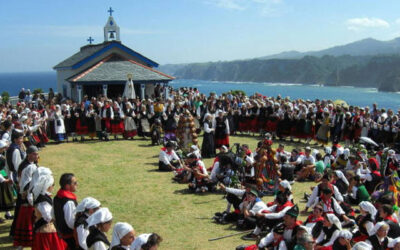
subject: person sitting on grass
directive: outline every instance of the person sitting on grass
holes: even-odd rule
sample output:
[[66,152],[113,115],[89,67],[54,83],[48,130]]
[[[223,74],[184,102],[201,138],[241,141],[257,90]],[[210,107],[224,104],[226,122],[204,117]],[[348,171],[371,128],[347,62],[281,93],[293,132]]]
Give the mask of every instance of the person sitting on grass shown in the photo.
[[315,165],[315,159],[311,154],[311,149],[310,147],[306,147],[304,156],[298,158],[296,162],[295,162],[297,166],[297,172],[298,176],[297,181],[303,181],[307,178],[310,177],[314,177],[315,173],[315,168],[314,163]]
[[391,243],[392,239],[388,237],[387,236],[389,229],[389,225],[385,222],[379,222],[377,223],[376,223],[373,230],[373,234],[370,236],[368,238],[365,242],[370,245],[371,245],[373,249],[387,249],[389,244]]
[[351,244],[352,237],[352,233],[347,230],[342,230],[341,232],[340,230],[339,236],[334,242],[332,248],[332,249],[337,250],[350,250],[352,249]]
[[279,193],[276,198],[276,204],[267,208],[256,213],[256,226],[253,232],[243,236],[242,239],[247,240],[252,240],[256,239],[264,228],[272,228],[279,223],[283,222],[283,218],[286,213],[290,208],[294,206],[292,202],[288,200],[288,197],[283,193]]
[[323,215],[323,208],[320,204],[316,204],[313,209],[313,213],[310,215],[308,217],[304,223],[303,224],[308,230],[312,235],[315,239],[316,238],[319,236],[323,226],[323,223],[324,219],[322,215]]
[[373,235],[373,230],[377,211],[373,204],[372,203],[367,201],[364,201],[359,204],[360,210],[360,215],[356,217],[356,221],[358,228],[358,230],[354,233],[353,238],[353,242],[358,242],[366,240],[369,236]]
[[184,166],[184,168],[187,173],[190,177],[189,178],[189,182],[190,182],[188,186],[190,191],[196,192],[196,193],[209,191],[208,190],[208,185],[210,184],[208,172],[207,171],[204,163],[202,160],[198,159],[195,153],[191,153],[188,157],[186,162],[188,163],[188,166]]
[[113,229],[112,239],[110,247],[110,250],[123,250],[130,249],[131,244],[132,244],[135,239],[135,232],[133,228],[130,224],[123,222],[119,222],[117,223],[116,223]]
[[385,204],[378,209],[379,213],[379,219],[381,219],[389,225],[389,229],[388,236],[389,237],[393,239],[399,237],[400,237],[400,226],[398,222],[398,220],[393,211],[393,207],[391,205]]
[[180,159],[176,153],[174,149],[175,147],[174,143],[170,141],[168,141],[165,147],[161,149],[159,156],[159,170],[162,171],[171,171],[176,170],[177,167],[182,166]]
[[360,202],[365,201],[370,201],[370,196],[365,186],[361,181],[360,176],[356,175],[351,180],[351,182],[349,188],[349,194],[347,197],[347,201],[352,205],[358,205]]
[[[283,222],[275,227],[281,227],[281,224],[283,224],[284,230],[283,235],[283,239],[285,242],[286,248],[281,249],[293,249],[297,242],[297,232],[301,224],[301,221],[296,221],[299,214],[299,210],[297,204],[290,209],[286,213],[283,218]],[[273,231],[271,231],[263,238],[256,244],[248,246],[240,246],[235,249],[240,250],[252,250],[263,249],[270,245],[270,244],[274,242],[275,237]]]
[[89,234],[86,240],[87,246],[89,250],[105,250],[109,249],[110,243],[107,238],[106,233],[110,230],[112,223],[112,215],[108,208],[100,208],[87,219],[89,230]]
[[343,202],[343,197],[336,186],[331,184],[330,181],[332,176],[328,173],[325,174],[324,174],[321,180],[321,183],[312,189],[312,193],[308,199],[306,206],[304,211],[307,212],[308,209],[314,204],[317,197],[321,197],[323,188],[327,188],[331,189],[335,198],[338,202]]
[[339,234],[342,229],[340,221],[334,214],[325,214],[324,219],[322,231],[316,240],[317,246],[314,248],[317,250],[326,250],[333,249],[331,248],[335,241],[339,236]]

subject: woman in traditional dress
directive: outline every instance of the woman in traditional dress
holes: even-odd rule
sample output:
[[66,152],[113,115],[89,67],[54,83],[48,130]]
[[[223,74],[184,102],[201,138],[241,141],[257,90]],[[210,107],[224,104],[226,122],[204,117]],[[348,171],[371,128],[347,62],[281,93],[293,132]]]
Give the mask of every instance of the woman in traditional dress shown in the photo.
[[172,140],[176,141],[176,137],[177,121],[178,117],[175,111],[173,110],[171,105],[168,105],[166,110],[163,114],[162,116],[163,122],[162,122],[164,129],[164,139],[165,141]]
[[[104,105],[101,110],[102,124],[102,131],[105,133],[103,134],[111,133],[111,121],[114,117],[114,114],[113,109],[110,103],[110,100],[107,99],[104,101]],[[106,137],[107,139],[107,136]]]
[[221,146],[225,146],[229,148],[229,136],[230,132],[228,120],[226,118],[223,111],[220,110],[218,113],[218,117],[216,118],[215,135],[215,140],[216,138],[215,144],[215,148],[220,148]]
[[135,232],[133,228],[130,224],[123,222],[119,222],[117,223],[116,223],[113,229],[112,239],[110,247],[110,250],[123,250],[130,249],[131,244],[132,244],[135,239]]
[[96,121],[95,121],[97,114],[95,109],[92,103],[91,104],[90,103],[86,112],[86,115],[88,127],[88,133],[89,137],[93,140],[96,135]]
[[34,228],[35,231],[32,249],[35,250],[63,250],[67,248],[66,244],[63,240],[59,238],[55,227],[53,223],[52,209],[53,203],[51,196],[52,191],[54,187],[54,179],[52,175],[41,175],[38,180],[32,191],[34,196],[35,215],[35,219]]
[[[6,217],[11,219],[12,217],[9,211],[11,211],[14,207],[14,197],[15,191],[12,184],[13,184],[12,180],[9,177],[6,170],[6,160],[4,154],[4,153],[8,147],[8,143],[4,140],[0,140],[0,211],[2,212],[6,212],[5,218]],[[4,219],[0,218],[0,224],[4,223]]]
[[86,239],[89,234],[89,230],[87,220],[89,216],[90,216],[100,208],[101,204],[99,201],[91,197],[86,197],[80,202],[76,208],[75,212],[76,212],[75,218],[74,229],[74,233],[76,234],[76,238],[77,244],[78,244],[80,249],[87,249]]
[[143,105],[143,103],[140,107],[140,111],[137,115],[138,121],[139,119],[139,124],[138,135],[142,137],[148,137],[150,134],[150,126],[149,117],[150,115],[147,110],[146,105]]
[[358,231],[354,234],[353,241],[356,242],[365,241],[369,236],[373,235],[374,224],[375,222],[375,217],[377,213],[376,209],[372,203],[368,201],[364,201],[359,204],[361,214],[356,218],[356,222],[358,227]]
[[[388,249],[389,241],[389,237],[388,239],[387,235],[389,231],[389,225],[385,222],[381,221],[381,222],[376,223],[373,229],[373,233],[365,242],[373,247],[371,249],[382,250]],[[390,241],[392,240],[391,238]]]
[[109,249],[110,243],[107,238],[106,233],[110,230],[112,223],[112,215],[108,208],[100,208],[87,219],[89,230],[89,234],[86,239],[87,246],[89,250],[105,250]]
[[321,122],[320,121],[320,126],[318,130],[316,138],[319,143],[322,143],[322,147],[323,146],[327,144],[329,139],[330,125],[330,118],[328,110],[324,111]]
[[332,247],[335,241],[339,236],[340,232],[342,229],[340,221],[334,214],[325,214],[324,219],[322,231],[316,240],[317,245],[314,249],[321,250],[328,250],[332,249]]
[[215,130],[214,125],[214,120],[212,115],[210,114],[206,114],[205,116],[204,127],[204,131],[202,147],[202,152],[201,154],[203,158],[211,158],[215,157],[216,152],[215,154],[214,134]]
[[122,135],[124,132],[124,115],[122,110],[117,102],[114,102],[113,108],[114,114],[114,116],[112,120],[111,121],[111,132],[114,136],[115,139],[117,139],[118,135]]
[[76,131],[79,136],[81,136],[81,141],[84,141],[84,136],[88,134],[88,127],[85,109],[85,104],[82,102],[80,106],[80,107],[75,110],[76,124]]
[[54,121],[54,129],[56,137],[56,141],[58,142],[62,142],[65,138],[65,132],[66,134],[64,123],[64,118],[62,114],[60,105],[56,105],[56,109],[55,112],[52,113],[51,119],[55,120]]
[[73,125],[73,123],[69,106],[65,105],[67,104],[62,104],[61,107],[61,113],[63,117],[65,130],[65,140],[66,138],[68,142],[68,136],[71,136],[73,132],[76,132],[72,129],[76,126],[75,125]]
[[130,102],[126,102],[126,109],[124,123],[124,130],[125,128],[124,137],[126,139],[130,138],[133,139],[137,134],[137,128],[136,123],[134,119],[136,116],[136,115],[133,108],[131,103]]

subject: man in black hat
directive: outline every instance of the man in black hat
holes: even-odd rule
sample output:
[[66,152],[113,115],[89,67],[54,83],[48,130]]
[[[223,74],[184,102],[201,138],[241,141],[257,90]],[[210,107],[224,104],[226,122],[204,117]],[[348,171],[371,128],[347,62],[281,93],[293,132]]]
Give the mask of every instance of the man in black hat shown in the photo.
[[180,159],[174,150],[175,146],[173,142],[169,141],[168,140],[165,147],[161,149],[159,156],[159,170],[162,171],[171,171],[176,170],[177,166],[182,166]]

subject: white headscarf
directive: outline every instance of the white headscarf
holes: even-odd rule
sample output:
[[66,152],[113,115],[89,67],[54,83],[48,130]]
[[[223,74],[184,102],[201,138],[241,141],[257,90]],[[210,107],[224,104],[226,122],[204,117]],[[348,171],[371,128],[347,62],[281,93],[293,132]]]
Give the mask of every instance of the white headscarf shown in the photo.
[[375,220],[375,217],[377,213],[377,210],[376,209],[371,202],[367,201],[364,201],[359,204],[360,208],[361,208],[366,211],[371,215],[371,219],[374,220]]
[[110,249],[115,246],[117,246],[122,243],[120,243],[120,239],[130,232],[133,231],[133,227],[129,224],[124,222],[119,222],[117,223],[116,223],[113,229],[111,245],[110,244]]
[[52,175],[52,171],[48,168],[44,167],[39,167],[33,172],[32,177],[29,188],[29,190],[31,193],[33,189],[38,181],[40,176],[45,175]]
[[336,227],[340,230],[342,229],[340,221],[336,216],[337,215],[331,214],[326,214],[327,219],[328,217],[329,222],[335,225],[336,225]]
[[376,234],[381,227],[385,225],[388,227],[387,231],[388,229],[389,231],[389,227],[388,224],[386,222],[382,221],[377,223],[376,223],[373,229],[372,234],[372,235]]
[[341,179],[348,187],[349,183],[347,179],[344,175],[342,171],[338,170],[335,170],[335,172],[336,176],[340,179]]
[[291,192],[291,187],[290,183],[286,180],[284,180],[280,182],[279,185],[286,189],[289,189]]
[[54,179],[52,175],[44,175],[40,176],[36,184],[33,188],[32,192],[35,200],[40,196],[38,195],[44,195],[50,186],[51,187],[54,183]]
[[394,239],[388,244],[389,249],[390,248],[394,248],[399,242],[400,244],[400,237],[398,237]]
[[341,232],[340,230],[339,237],[340,237],[344,238],[348,240],[351,240],[353,236],[351,232],[347,230],[342,230]]
[[355,244],[352,249],[355,250],[371,250],[373,249],[372,246],[365,242],[359,242]]
[[332,148],[330,147],[325,147],[325,153],[327,154],[331,154],[332,150]]
[[97,208],[101,206],[101,204],[97,199],[90,197],[86,197],[78,204],[75,210],[76,213],[80,212],[80,213],[85,211],[87,209],[92,209]]
[[90,216],[87,218],[88,227],[102,223],[108,222],[108,221],[112,220],[112,215],[108,208],[101,208],[98,210]]

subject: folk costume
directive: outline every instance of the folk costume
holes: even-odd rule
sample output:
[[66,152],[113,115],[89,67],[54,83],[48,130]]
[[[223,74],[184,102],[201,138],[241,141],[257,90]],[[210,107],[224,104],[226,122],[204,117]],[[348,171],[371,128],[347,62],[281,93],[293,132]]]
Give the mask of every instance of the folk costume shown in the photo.
[[83,102],[81,106],[81,107],[77,109],[75,115],[77,119],[76,122],[76,132],[78,135],[83,136],[88,134],[88,126],[86,114]]
[[124,125],[124,137],[127,138],[132,138],[137,135],[137,128],[136,123],[134,119],[136,116],[136,115],[132,106],[128,101],[126,104],[126,108],[127,107],[125,114]]
[[119,107],[118,103],[115,102],[114,105],[114,116],[110,123],[111,123],[111,132],[113,135],[117,135],[125,133],[124,132],[124,114],[120,107]]
[[89,234],[89,230],[87,220],[90,215],[88,213],[89,209],[95,209],[100,207],[101,203],[97,200],[91,197],[86,197],[78,204],[75,211],[76,211],[76,217],[74,225],[74,238],[78,245],[78,249],[82,250],[86,250],[88,248],[86,243],[86,239]]
[[89,230],[89,234],[87,237],[86,242],[89,250],[108,250],[110,245],[110,243],[107,238],[105,234],[105,232],[100,231],[98,227],[97,226],[102,223],[106,223],[111,221],[112,219],[112,215],[108,208],[100,208],[87,219]]
[[[229,149],[229,136],[230,132],[228,120],[227,120],[226,116],[219,114],[216,118],[215,137],[215,148],[219,148],[222,146],[227,146]],[[219,111],[220,113],[224,111]]]
[[[0,154],[0,211],[3,212],[7,212],[11,210],[15,207],[14,197],[14,193],[15,191],[12,184],[6,183],[5,180],[10,178],[6,170],[6,160],[3,154]],[[0,149],[4,149],[8,145],[6,141],[2,140],[0,140]]]
[[377,211],[373,204],[367,201],[362,201],[359,205],[361,209],[368,213],[365,215],[360,215],[356,218],[356,222],[358,226],[358,231],[354,234],[353,241],[357,242],[364,241],[370,236],[373,235],[374,231],[373,232],[375,219],[377,212]]
[[126,235],[134,230],[132,226],[130,224],[123,222],[119,222],[115,224],[113,229],[111,245],[110,246],[110,250],[123,250],[130,249],[130,248],[129,244],[128,246],[122,245],[120,240]]
[[57,193],[53,200],[55,220],[57,231],[62,239],[67,243],[70,248],[75,248],[76,244],[73,233],[75,218],[75,211],[77,203],[77,198],[75,194],[71,192],[66,190],[60,189]]
[[179,162],[180,159],[174,150],[168,151],[167,148],[162,148],[159,155],[159,170],[162,171],[171,171],[170,164],[176,167],[176,166],[180,165]]
[[59,105],[56,105],[56,111],[52,113],[52,117],[51,117],[54,121],[54,129],[55,133],[56,141],[59,142],[63,141],[66,137],[66,130],[64,124],[64,120],[63,116],[61,112],[61,109]]
[[210,158],[215,157],[216,152],[215,151],[214,134],[215,130],[212,117],[210,114],[206,114],[205,117],[204,127],[204,131],[202,147],[202,157],[206,158]]
[[317,239],[316,238],[316,243],[321,246],[325,246],[322,248],[327,250],[334,244],[335,240],[339,237],[339,234],[342,229],[341,224],[338,218],[333,214],[326,214],[326,217],[331,225],[330,227],[325,226],[323,227],[321,232]]
[[51,198],[51,194],[47,191],[54,183],[54,178],[50,175],[41,175],[38,181],[33,189],[33,193],[35,200],[34,204],[35,208],[35,216],[34,231],[35,231],[32,249],[35,250],[63,250],[67,248],[67,246],[65,242],[59,238],[55,227],[53,223],[54,220],[52,216],[52,206],[53,202]]

